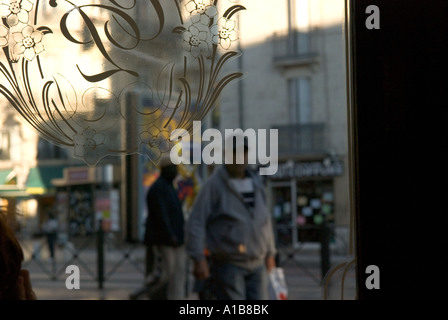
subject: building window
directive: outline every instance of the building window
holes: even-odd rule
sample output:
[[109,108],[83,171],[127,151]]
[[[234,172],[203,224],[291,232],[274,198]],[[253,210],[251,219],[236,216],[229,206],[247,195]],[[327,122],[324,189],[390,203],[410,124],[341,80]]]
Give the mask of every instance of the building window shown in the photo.
[[290,110],[290,118],[292,123],[301,124],[306,124],[310,123],[312,119],[311,104],[311,91],[310,78],[306,77],[302,77],[298,78],[288,79],[288,91]]
[[10,158],[10,133],[5,131],[0,131],[0,160],[9,160]]
[[309,35],[310,29],[309,0],[289,0],[288,9],[288,46],[290,54],[297,55],[309,53],[310,49],[310,39]]

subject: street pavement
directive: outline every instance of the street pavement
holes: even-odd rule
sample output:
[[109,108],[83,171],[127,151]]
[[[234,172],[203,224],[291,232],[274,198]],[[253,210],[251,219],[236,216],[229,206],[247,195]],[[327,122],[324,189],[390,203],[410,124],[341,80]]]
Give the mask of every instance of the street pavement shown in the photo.
[[[28,243],[25,247],[25,259],[23,267],[29,270],[33,288],[39,300],[128,300],[131,293],[140,288],[143,282],[144,260],[144,247],[139,245],[118,250],[114,248],[105,248],[104,269],[105,280],[101,288],[97,278],[98,255],[95,247],[87,247],[78,252],[74,249],[58,248],[54,265],[50,259],[44,244]],[[355,300],[355,279],[354,264],[349,268],[347,263],[351,260],[349,256],[332,253],[330,258],[332,278],[326,279],[327,286],[323,286],[320,265],[320,253],[319,246],[311,244],[293,252],[289,251],[280,255],[280,266],[283,267],[288,290],[288,300],[337,300],[342,299]],[[66,282],[71,277],[72,273],[65,273],[66,265],[75,265],[79,267],[80,274],[79,289],[67,289]],[[186,287],[186,300],[198,300],[198,296],[193,290],[193,278],[190,271]],[[34,251],[39,252],[32,260],[31,249],[34,245]]]

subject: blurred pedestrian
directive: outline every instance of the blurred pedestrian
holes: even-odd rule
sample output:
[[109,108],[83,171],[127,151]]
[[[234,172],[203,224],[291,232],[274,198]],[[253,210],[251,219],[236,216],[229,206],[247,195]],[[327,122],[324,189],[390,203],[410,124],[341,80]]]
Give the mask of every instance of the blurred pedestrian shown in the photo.
[[55,260],[55,246],[57,239],[58,225],[58,221],[53,211],[48,212],[48,216],[47,220],[43,223],[42,229],[46,237],[48,247],[50,255],[51,261],[54,262]]
[[[181,202],[174,187],[173,182],[178,173],[177,166],[172,164],[169,157],[163,157],[160,161],[160,176],[147,191],[146,201],[148,212],[145,234],[145,244],[148,248],[147,253],[148,264],[152,264],[152,271],[146,278],[145,288],[130,295],[130,299],[136,299],[142,294],[148,294],[150,299],[158,299],[179,300],[185,298],[186,270],[186,266],[187,258],[185,253],[184,238],[184,228],[185,220]],[[160,293],[166,287],[166,296],[161,298]]]
[[28,270],[22,269],[22,264],[24,257],[22,248],[14,233],[9,226],[5,213],[0,211],[0,300],[36,300],[36,296],[32,288]]
[[[259,176],[248,167],[248,143],[246,138],[240,137],[233,137],[233,163],[217,167],[213,174],[203,185],[196,199],[194,206],[187,223],[186,246],[187,252],[194,262],[193,274],[197,280],[205,280],[211,276],[216,299],[237,300],[261,300],[268,299],[268,278],[267,273],[275,267],[275,257],[276,251],[270,214],[266,204],[264,187]],[[244,152],[244,163],[238,165],[237,158],[238,149]],[[210,265],[204,254],[205,244],[210,253]]]

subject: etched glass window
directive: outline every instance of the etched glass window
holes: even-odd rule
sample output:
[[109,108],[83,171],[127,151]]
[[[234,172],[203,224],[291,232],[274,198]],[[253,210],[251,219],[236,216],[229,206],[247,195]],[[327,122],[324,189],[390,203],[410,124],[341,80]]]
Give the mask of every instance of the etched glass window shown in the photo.
[[[13,172],[18,176],[16,187],[0,186],[0,198],[17,195],[33,213],[36,220],[42,220],[45,206],[54,205],[58,208],[62,239],[92,234],[102,221],[119,239],[141,244],[147,210],[143,200],[145,192],[157,177],[155,164],[173,150],[172,132],[179,128],[192,137],[190,166],[178,166],[185,180],[178,184],[183,200],[191,207],[201,183],[213,172],[214,166],[204,162],[204,151],[211,150],[211,132],[242,129],[256,134],[257,139],[266,133],[264,146],[258,139],[257,149],[267,151],[252,167],[275,167],[275,173],[263,177],[272,218],[283,252],[279,253],[279,260],[299,256],[298,246],[320,245],[319,228],[325,224],[332,227],[327,249],[351,254],[353,237],[348,192],[350,152],[347,143],[347,114],[344,22],[345,0],[32,0],[0,0],[0,120],[11,110],[23,123],[12,125],[12,120],[0,121],[0,173],[6,176]],[[315,299],[323,279],[319,277],[311,291]],[[311,299],[303,289],[290,291],[302,294],[291,299]],[[115,188],[113,193],[95,194],[95,189]],[[266,136],[275,131],[277,140]],[[213,157],[223,150],[213,149]],[[316,273],[329,271],[323,267]]]
[[43,138],[59,146],[72,150],[75,158],[81,159],[90,165],[97,164],[104,156],[141,153],[157,164],[162,153],[168,150],[170,132],[177,128],[190,129],[194,120],[202,120],[214,106],[223,88],[242,75],[237,72],[222,72],[225,65],[238,54],[236,50],[237,35],[235,27],[235,18],[245,7],[232,1],[191,0],[185,1],[126,1],[122,0],[50,1],[26,0],[19,1],[1,0],[0,44],[2,51],[0,66],[2,81],[0,93]]

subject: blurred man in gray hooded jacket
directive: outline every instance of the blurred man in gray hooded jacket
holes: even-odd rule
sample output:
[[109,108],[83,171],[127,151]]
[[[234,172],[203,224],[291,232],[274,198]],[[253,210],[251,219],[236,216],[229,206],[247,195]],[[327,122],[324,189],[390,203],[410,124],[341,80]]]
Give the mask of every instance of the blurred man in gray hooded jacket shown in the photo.
[[[248,168],[248,145],[246,139],[240,139],[233,137],[233,162],[217,168],[214,173],[202,186],[194,205],[187,224],[187,252],[194,263],[194,275],[197,280],[204,280],[212,276],[216,299],[237,300],[261,300],[268,299],[268,280],[267,273],[275,267],[275,256],[276,252],[273,231],[270,214],[266,204],[266,198],[263,184],[259,176]],[[244,150],[244,164],[236,164],[238,150]],[[210,253],[211,268],[204,254],[205,247]]]

